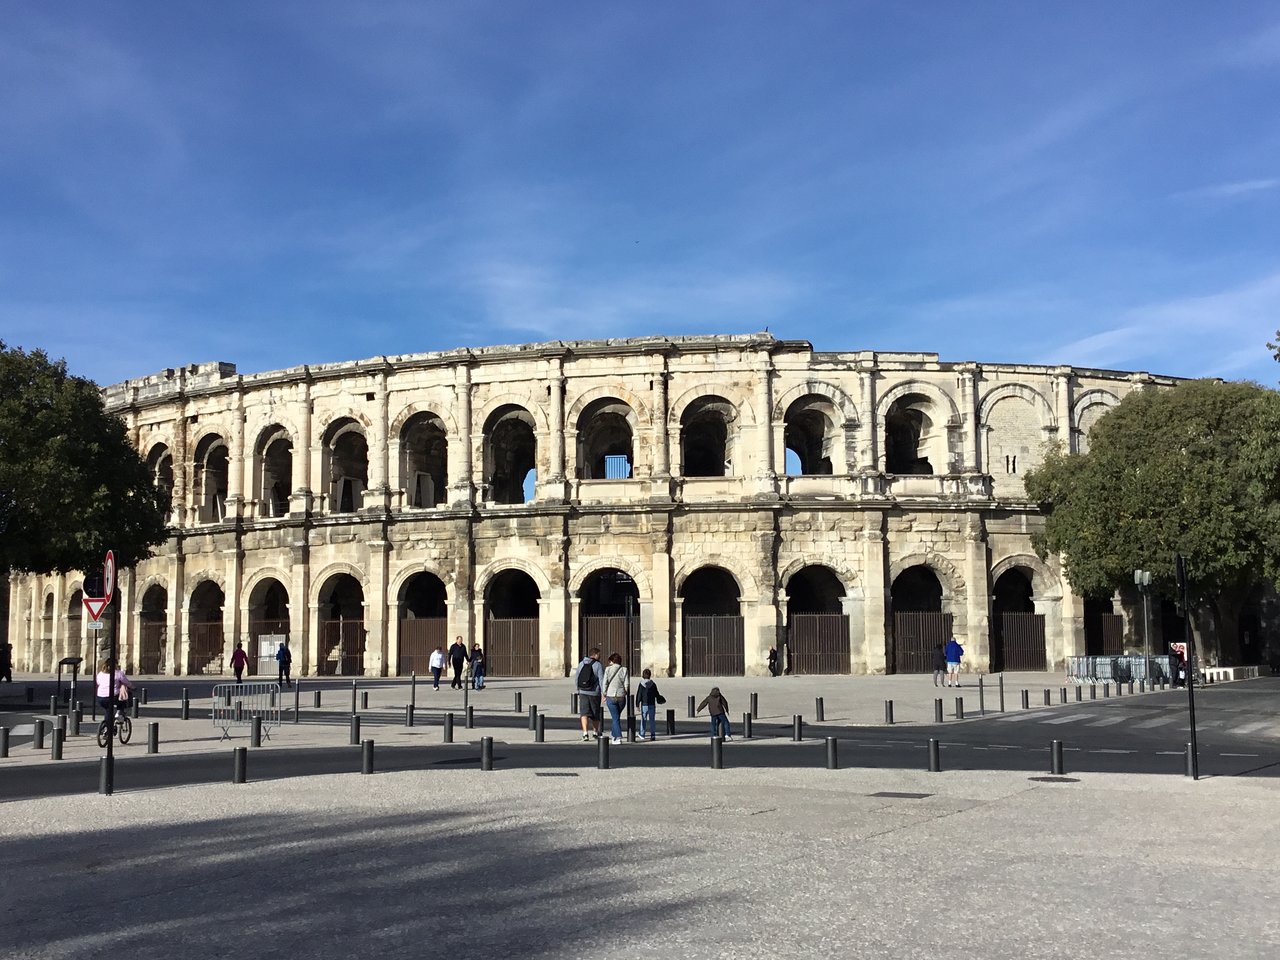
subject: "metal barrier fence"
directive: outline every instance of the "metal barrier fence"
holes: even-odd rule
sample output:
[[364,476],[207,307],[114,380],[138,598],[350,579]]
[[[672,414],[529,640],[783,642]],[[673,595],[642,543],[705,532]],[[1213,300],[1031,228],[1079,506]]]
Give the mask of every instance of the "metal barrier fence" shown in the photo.
[[239,684],[231,683],[216,684],[213,689],[212,704],[212,721],[214,726],[221,729],[223,736],[219,739],[230,739],[230,729],[238,726],[251,727],[254,718],[260,718],[265,737],[271,739],[267,728],[280,726],[282,722],[282,698],[280,685],[275,682],[248,682]]
[[1153,682],[1173,682],[1176,675],[1176,658],[1169,656],[1148,657],[1140,656],[1072,656],[1067,658],[1066,676],[1068,680],[1077,684],[1136,681],[1143,679]]

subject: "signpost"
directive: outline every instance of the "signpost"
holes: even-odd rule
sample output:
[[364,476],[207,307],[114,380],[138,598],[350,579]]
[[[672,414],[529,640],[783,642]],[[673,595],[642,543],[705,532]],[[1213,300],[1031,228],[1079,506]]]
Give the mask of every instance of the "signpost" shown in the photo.
[[1175,568],[1176,578],[1185,626],[1186,658],[1186,686],[1188,698],[1191,757],[1191,768],[1190,773],[1193,780],[1198,780],[1198,748],[1195,709],[1194,689],[1195,685],[1195,650],[1190,608],[1188,602],[1188,580],[1185,561],[1182,555],[1178,554],[1175,558]]
[[[112,550],[107,550],[100,577],[95,571],[86,571],[82,602],[90,618],[88,628],[93,631],[104,630],[103,615],[113,599],[116,574],[115,558]],[[107,631],[107,660],[109,668],[108,718],[113,721],[116,713],[118,690],[116,684],[117,638],[113,620],[113,628]],[[99,793],[106,795],[113,794],[114,766],[114,723],[112,723],[111,734],[107,739],[104,761],[100,769]],[[97,592],[101,596],[90,596]]]

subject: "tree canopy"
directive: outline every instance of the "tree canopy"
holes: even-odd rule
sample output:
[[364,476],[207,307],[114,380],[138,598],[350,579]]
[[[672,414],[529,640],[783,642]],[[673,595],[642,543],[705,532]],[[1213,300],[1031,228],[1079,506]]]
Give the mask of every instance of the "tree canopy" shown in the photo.
[[1028,494],[1040,503],[1046,515],[1045,531],[1033,539],[1042,556],[1051,551],[1062,554],[1066,576],[1077,592],[1087,596],[1109,595],[1132,582],[1134,569],[1151,570],[1154,593],[1172,598],[1176,593],[1174,557],[1179,552],[1187,559],[1190,603],[1214,617],[1222,656],[1232,660],[1237,654],[1237,624],[1241,607],[1253,591],[1280,576],[1277,555],[1280,527],[1280,456],[1274,450],[1280,419],[1280,393],[1247,382],[1187,381],[1169,390],[1140,390],[1129,395],[1093,427],[1087,454],[1068,455],[1056,449],[1025,478]]
[[167,538],[165,523],[168,507],[163,494],[155,488],[147,467],[129,441],[123,421],[105,411],[99,388],[91,381],[68,374],[64,361],[51,362],[43,352],[11,348],[0,340],[0,576],[11,570],[34,572],[85,570],[99,566],[107,548],[114,549],[118,566],[132,566]]

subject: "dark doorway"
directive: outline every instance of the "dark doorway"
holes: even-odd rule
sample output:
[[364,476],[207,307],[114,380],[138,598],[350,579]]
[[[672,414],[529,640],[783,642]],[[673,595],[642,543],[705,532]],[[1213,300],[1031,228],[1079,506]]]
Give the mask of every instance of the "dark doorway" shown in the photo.
[[843,612],[844,588],[835,572],[828,567],[815,565],[802,568],[787,582],[787,647],[783,660],[786,670],[799,674],[847,674],[851,671],[848,617]]
[[740,593],[736,580],[726,571],[718,567],[703,567],[691,574],[681,586],[680,595],[683,601],[684,676],[740,676],[745,674],[745,648],[743,636],[743,620],[740,613]]
[[445,585],[437,575],[423,572],[412,576],[401,588],[399,600],[399,650],[397,672],[402,676],[414,673],[426,676],[430,671],[430,656],[437,647],[447,648],[447,597]]
[[605,659],[612,653],[619,653],[633,675],[638,675],[641,669],[639,634],[639,593],[635,582],[625,572],[615,569],[604,569],[590,575],[579,592],[580,602],[579,660],[593,647],[599,647]]
[[362,585],[352,575],[336,574],[326,581],[319,594],[319,654],[316,672],[323,675],[361,676],[365,671],[366,633],[364,625],[364,599]]
[[206,580],[197,585],[192,594],[189,604],[189,616],[188,673],[192,675],[221,675],[224,671],[224,652],[223,607],[225,600],[223,589],[215,582]]
[[1091,656],[1118,656],[1124,653],[1124,624],[1123,617],[1114,613],[1113,602],[1111,598],[1086,597],[1084,603],[1084,620],[1086,655]]
[[891,604],[893,628],[887,653],[887,671],[893,673],[924,673],[932,671],[932,655],[936,644],[946,642],[952,631],[952,615],[942,611],[943,593],[940,582],[932,569],[924,565],[917,565],[904,570],[894,581],[891,588]]
[[990,627],[991,657],[990,670],[994,673],[1009,671],[1042,671],[1047,669],[1047,660],[1044,616],[1035,612],[1030,575],[1020,568],[1012,568],[1000,576],[993,587],[991,623]]
[[279,670],[275,660],[275,653],[280,642],[288,642],[290,638],[290,620],[288,592],[280,582],[273,578],[267,578],[256,584],[251,594],[249,608],[249,631],[250,643],[247,651],[251,674],[259,674],[270,677]]
[[531,677],[539,675],[540,591],[531,577],[522,571],[509,569],[497,574],[489,583],[485,592],[484,618],[486,670],[491,677]]
[[167,648],[168,605],[167,590],[162,586],[155,584],[148,588],[144,594],[140,614],[139,672],[143,674],[158,674],[162,672]]

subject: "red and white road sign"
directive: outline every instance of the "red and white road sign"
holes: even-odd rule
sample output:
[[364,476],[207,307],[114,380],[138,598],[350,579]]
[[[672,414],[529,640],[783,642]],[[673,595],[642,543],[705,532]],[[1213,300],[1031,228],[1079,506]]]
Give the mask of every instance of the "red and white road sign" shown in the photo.
[[100,620],[103,612],[109,601],[107,598],[95,598],[84,596],[82,600],[83,605],[90,616],[91,620],[96,621]]
[[114,554],[112,550],[108,550],[105,557],[104,564],[104,594],[103,601],[109,603],[112,599],[114,587],[116,570]]

